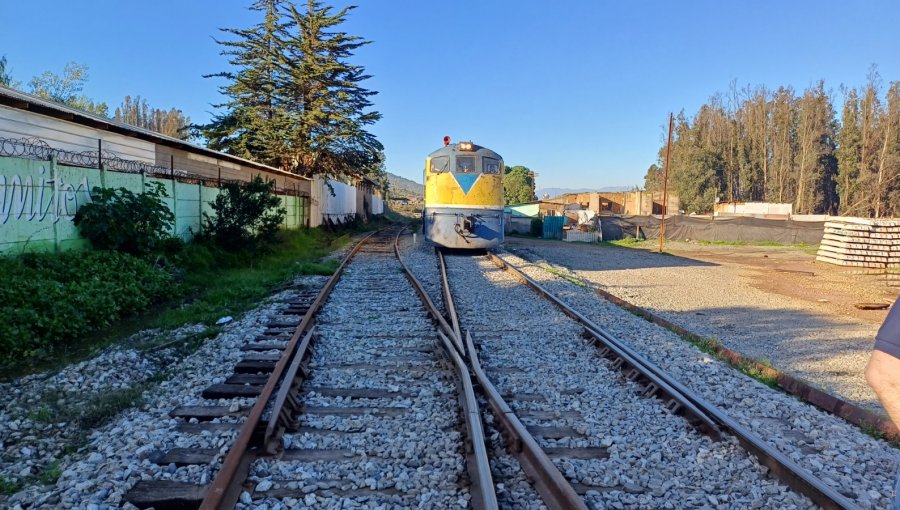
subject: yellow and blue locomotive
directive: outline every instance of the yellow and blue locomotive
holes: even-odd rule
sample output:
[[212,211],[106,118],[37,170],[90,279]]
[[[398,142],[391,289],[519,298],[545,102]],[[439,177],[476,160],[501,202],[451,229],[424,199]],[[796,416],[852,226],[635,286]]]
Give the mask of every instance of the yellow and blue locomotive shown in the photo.
[[438,245],[450,248],[473,249],[485,249],[496,248],[503,241],[504,229],[504,195],[503,184],[504,164],[501,156],[492,150],[476,145],[471,142],[450,143],[449,137],[444,137],[444,148],[433,152],[426,158],[425,173],[425,206],[423,214],[423,228],[425,236]]

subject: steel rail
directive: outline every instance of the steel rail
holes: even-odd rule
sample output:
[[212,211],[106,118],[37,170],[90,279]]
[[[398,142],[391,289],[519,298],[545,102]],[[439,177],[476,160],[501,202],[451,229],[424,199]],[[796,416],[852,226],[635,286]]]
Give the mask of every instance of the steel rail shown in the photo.
[[[223,461],[222,465],[209,487],[205,496],[199,507],[202,510],[216,510],[234,507],[235,502],[225,496],[229,494],[229,489],[236,486],[236,478],[242,464],[247,465],[246,458],[252,439],[277,384],[296,351],[301,338],[310,327],[316,314],[327,299],[347,264],[368,240],[378,232],[373,232],[360,240],[344,258],[339,266],[323,287],[297,327],[262,391],[243,425],[234,443]],[[269,419],[277,419],[279,410],[273,409]],[[292,381],[284,381],[286,385]]]
[[[466,331],[465,340],[467,354],[472,370],[476,377],[493,414],[502,428],[509,450],[515,455],[543,501],[552,510],[587,510],[587,506],[568,481],[553,463],[502,397],[482,368],[470,333]],[[446,309],[453,322],[454,331],[461,331],[442,251],[436,248]]]
[[400,255],[398,241],[403,229],[397,236],[394,248],[396,255],[408,278],[428,310],[441,328],[451,341],[460,356],[465,357],[465,350],[460,337],[457,337],[454,329],[447,321],[439,311],[419,281],[415,277],[403,261]]
[[[444,283],[442,286],[442,293],[449,322],[452,327],[456,338],[463,339],[461,331],[458,317],[452,297],[442,251],[436,245],[435,250],[437,257],[441,278]],[[459,345],[462,345],[461,340]],[[463,351],[463,356],[466,356]]]
[[686,420],[705,434],[718,441],[721,434],[719,425],[713,418],[685,394],[686,388],[653,365],[643,357],[614,338],[595,335],[596,326],[583,315],[575,310],[527,276],[492,253],[488,253],[488,257],[498,266],[511,272],[524,283],[541,296],[557,305],[565,314],[583,325],[594,341],[602,343],[604,347],[649,381],[645,391],[647,397],[659,391],[678,405]]
[[488,253],[488,257],[500,268],[510,272],[539,294],[555,304],[565,313],[581,323],[589,334],[598,342],[613,350],[619,350],[633,359],[640,367],[633,365],[636,369],[663,379],[693,406],[701,410],[705,416],[709,416],[722,428],[732,434],[745,449],[752,454],[780,480],[793,489],[808,497],[816,504],[825,509],[859,509],[857,505],[779,451],[698,394],[687,388],[644,357],[638,354],[625,344],[581,314],[526,275],[519,269],[505,261],[493,253]]
[[457,373],[457,380],[460,386],[459,400],[463,410],[469,440],[467,446],[467,467],[471,484],[472,504],[476,510],[494,510],[499,509],[490,468],[481,418],[471,379],[460,349],[461,344],[458,338],[453,341],[454,331],[442,316],[419,281],[403,261],[399,247],[399,238],[404,229],[398,232],[394,245],[394,252],[406,275],[432,317],[440,326],[438,333],[444,348],[451,360]]
[[[290,397],[295,395],[295,383],[298,372],[309,350],[315,330],[314,324],[304,336],[286,372],[275,399],[262,442],[268,454],[275,454],[278,446],[274,440],[278,439],[283,430],[279,425],[282,417],[285,413],[285,405]],[[297,407],[288,405],[287,413],[291,413]],[[301,372],[305,380],[306,374]]]

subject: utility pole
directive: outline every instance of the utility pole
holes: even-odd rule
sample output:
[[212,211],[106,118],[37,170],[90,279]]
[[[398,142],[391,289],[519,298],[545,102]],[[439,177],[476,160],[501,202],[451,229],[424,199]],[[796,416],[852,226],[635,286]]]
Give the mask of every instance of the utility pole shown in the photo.
[[664,188],[663,193],[662,216],[660,231],[660,236],[659,253],[663,252],[665,232],[665,223],[668,201],[667,193],[669,169],[670,165],[670,154],[674,117],[672,112],[670,114],[667,145],[666,148],[666,155],[664,175]]

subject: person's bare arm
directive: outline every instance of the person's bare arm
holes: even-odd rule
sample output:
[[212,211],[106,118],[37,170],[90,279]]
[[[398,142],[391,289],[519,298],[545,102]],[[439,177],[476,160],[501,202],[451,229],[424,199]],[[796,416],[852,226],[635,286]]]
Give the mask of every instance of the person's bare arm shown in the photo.
[[871,357],[866,370],[866,380],[876,393],[894,424],[900,429],[900,359],[879,350],[873,350]]

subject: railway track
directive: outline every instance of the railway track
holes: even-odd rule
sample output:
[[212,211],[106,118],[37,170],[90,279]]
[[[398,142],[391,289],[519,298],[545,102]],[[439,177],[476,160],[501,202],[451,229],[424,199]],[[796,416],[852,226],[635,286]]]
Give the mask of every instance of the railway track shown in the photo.
[[231,442],[219,450],[175,449],[161,463],[217,463],[216,457],[225,455],[214,478],[207,485],[156,480],[138,483],[125,498],[138,507],[173,508],[272,508],[279,507],[340,508],[345,504],[448,508],[457,507],[496,508],[482,430],[468,373],[455,349],[436,330],[401,270],[394,246],[395,232],[380,232],[360,242],[316,296],[307,295],[294,309],[298,314],[296,322],[281,321],[244,346],[249,354],[235,366],[235,373],[224,382],[205,389],[202,396],[220,403],[172,411],[182,421],[176,428],[204,433],[239,430]]
[[[420,282],[400,257],[397,230],[378,233],[357,244],[319,293],[301,293],[265,331],[242,347],[247,354],[235,366],[233,375],[201,391],[209,403],[172,410],[179,433],[224,434],[219,449],[175,448],[159,455],[155,462],[176,467],[202,463],[218,467],[214,478],[193,483],[153,480],[139,482],[125,498],[140,508],[340,508],[347,504],[395,507],[476,508],[602,508],[724,505],[856,508],[849,500],[795,465],[749,432],[540,286],[498,259],[458,257],[439,258],[443,286]],[[561,311],[535,297],[535,292]]]
[[[558,342],[547,352],[534,352],[536,342],[545,348],[557,332],[515,328],[527,321],[515,320],[504,307],[485,307],[471,278],[490,269],[472,267],[471,257],[454,257],[449,272],[440,256],[441,274],[452,274],[463,288],[463,322],[483,340],[477,349],[471,335],[465,334],[470,361],[497,417],[527,423],[522,433],[506,433],[521,458],[531,456],[530,449],[542,449],[565,474],[573,489],[594,506],[615,506],[617,501],[604,498],[604,494],[618,491],[634,494],[630,501],[641,506],[663,506],[664,501],[676,496],[685,505],[728,503],[751,505],[760,499],[751,489],[755,485],[778,497],[769,498],[768,505],[810,506],[795,493],[803,494],[822,508],[857,508],[854,503],[806,471],[722,412],[683,386],[533,281],[490,254],[491,258],[557,307],[579,325],[575,328],[549,313],[555,330],[571,328],[569,343]],[[722,479],[722,467],[716,465],[718,477],[699,477],[702,491],[677,489],[678,477],[660,476],[657,480],[641,479],[639,473],[653,473],[644,463],[617,466],[618,473],[610,473],[611,456],[620,457],[620,443],[634,447],[642,461],[679,463],[671,451],[649,448],[631,437],[624,441],[606,429],[596,436],[597,406],[605,412],[632,413],[627,407],[607,405],[610,400],[620,403],[634,400],[634,396],[656,397],[672,418],[678,414],[692,428],[691,435],[706,438],[685,451],[686,456],[718,450],[719,458],[740,457],[735,442],[753,455],[782,482],[797,491],[792,494],[777,487],[757,469],[756,480],[739,479],[749,466],[732,469],[732,479]],[[523,364],[522,352],[567,358],[566,369],[582,373],[574,378]],[[553,491],[564,492],[562,483],[539,475],[532,466],[528,474],[536,481],[545,502],[552,508],[572,508],[572,500],[563,501]],[[628,387],[625,392],[607,386],[597,393],[596,388],[613,377],[614,370],[620,371]],[[448,318],[457,315],[445,279],[443,294]],[[652,428],[659,418],[651,415],[639,421]],[[478,351],[483,350],[488,371],[479,368]],[[580,359],[586,351],[592,359],[596,352],[606,363]],[[507,300],[493,288],[492,297],[509,305],[516,300]],[[741,486],[751,488],[746,499],[740,499]],[[497,386],[506,392],[508,403],[503,400]],[[672,435],[657,431],[648,437]],[[539,463],[524,459],[523,466]],[[605,472],[606,479],[590,475]],[[571,336],[587,341],[587,347]],[[498,381],[496,388],[488,374]],[[533,342],[535,336],[545,341]],[[726,441],[718,441],[723,433]]]

